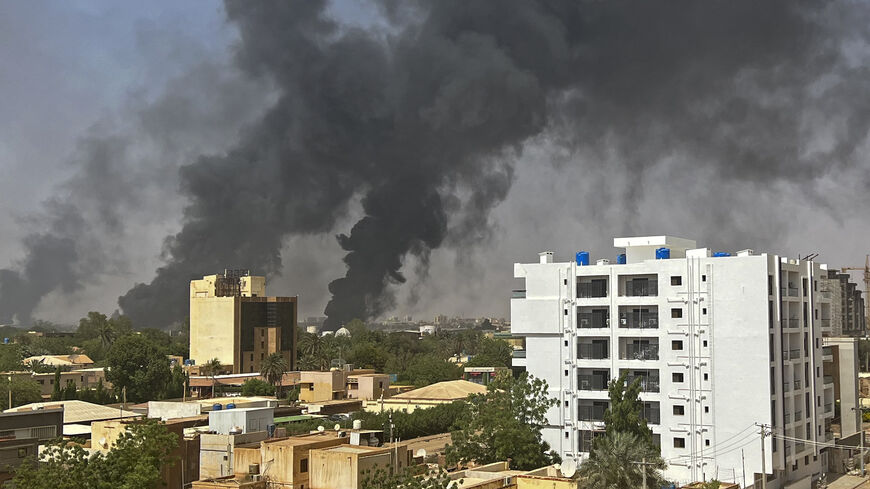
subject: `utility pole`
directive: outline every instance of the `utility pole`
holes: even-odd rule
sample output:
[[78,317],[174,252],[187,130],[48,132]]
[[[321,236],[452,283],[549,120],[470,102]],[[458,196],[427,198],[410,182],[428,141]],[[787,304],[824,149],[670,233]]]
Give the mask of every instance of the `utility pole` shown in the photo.
[[744,451],[745,450],[741,449],[741,454],[742,476],[743,483],[742,486],[744,487],[746,486],[745,481],[746,483],[745,470],[745,464]]
[[647,489],[647,466],[653,466],[656,464],[652,462],[647,462],[645,457],[639,462],[636,461],[631,463],[641,466],[642,474],[642,489]]
[[864,437],[863,422],[862,418],[862,424],[861,428],[859,432],[860,440],[860,456],[861,478],[865,477],[865,473],[864,450]]
[[761,477],[762,475],[761,484],[761,489],[766,489],[766,468],[765,445],[765,438],[767,434],[766,425],[760,424],[759,427],[760,427],[761,443]]

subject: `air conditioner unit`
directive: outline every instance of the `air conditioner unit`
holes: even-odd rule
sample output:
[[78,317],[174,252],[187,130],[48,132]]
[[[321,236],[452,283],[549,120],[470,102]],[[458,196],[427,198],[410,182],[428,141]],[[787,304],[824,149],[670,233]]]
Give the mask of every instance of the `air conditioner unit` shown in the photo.
[[586,328],[584,327],[589,327],[589,320],[585,318],[584,318],[580,320],[580,327]]

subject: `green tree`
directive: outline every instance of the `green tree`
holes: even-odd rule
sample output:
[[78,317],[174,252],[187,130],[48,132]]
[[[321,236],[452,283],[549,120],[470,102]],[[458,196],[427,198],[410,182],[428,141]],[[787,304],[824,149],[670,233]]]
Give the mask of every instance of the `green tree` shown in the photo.
[[647,425],[647,421],[643,418],[643,403],[639,398],[641,387],[640,378],[636,378],[630,385],[627,381],[628,372],[623,372],[620,376],[609,383],[608,390],[610,401],[609,406],[603,417],[607,433],[630,433],[648,445],[652,446],[652,432]]
[[283,382],[283,377],[289,368],[286,360],[280,351],[269,355],[262,360],[260,371],[261,375],[269,384],[273,386],[280,397],[281,389]]
[[26,378],[12,376],[11,380],[7,377],[0,377],[0,409],[4,410],[10,407],[8,403],[9,393],[10,387],[12,392],[12,407],[15,407],[31,403],[42,401],[41,392],[41,388],[37,382]]
[[400,379],[406,380],[415,386],[420,387],[443,381],[458,379],[462,373],[462,369],[455,365],[434,354],[417,355],[412,361],[403,374],[400,374]]
[[107,358],[106,380],[112,383],[117,392],[121,392],[126,389],[127,401],[138,402],[163,398],[166,392],[167,382],[170,377],[169,363],[165,355],[152,343],[142,336],[133,334],[121,337],[110,347]]
[[215,397],[215,390],[217,382],[215,377],[220,373],[222,366],[220,360],[216,358],[212,358],[204,363],[201,367],[201,372],[203,375],[212,379],[212,397]]
[[270,396],[275,394],[275,387],[269,383],[260,379],[252,378],[254,379],[249,379],[244,382],[241,387],[241,392],[242,396]]
[[108,453],[91,455],[80,445],[63,440],[56,441],[45,448],[37,463],[35,459],[29,459],[16,470],[14,485],[19,489],[42,489],[48,487],[55,489],[78,489],[84,487],[95,489],[140,489],[157,487],[160,482],[161,468],[178,462],[170,454],[178,445],[177,435],[168,431],[163,424],[155,420],[146,420],[140,423],[131,424],[127,432],[121,435]]
[[[591,489],[642,488],[643,471],[646,470],[647,488],[665,487],[667,483],[660,474],[667,466],[660,456],[657,449],[635,434],[626,432],[609,432],[606,436],[596,439],[588,460],[581,465],[579,472],[582,487]],[[645,461],[649,465],[641,465]]]
[[374,470],[369,469],[362,473],[361,489],[394,489],[398,488],[407,489],[446,489],[450,487],[451,479],[445,471],[441,470],[425,475],[419,475],[413,470],[409,468],[399,473],[394,473],[376,466]]
[[22,361],[24,358],[23,352],[21,346],[17,344],[4,344],[0,346],[0,371],[10,371],[21,370],[22,365]]
[[78,391],[75,383],[72,379],[68,379],[66,385],[61,392],[61,400],[78,400]]
[[187,391],[188,377],[181,366],[175,365],[171,370],[171,376],[167,385],[166,396],[167,399],[174,399],[181,398],[187,395]]
[[53,391],[51,397],[51,401],[57,401],[61,400],[62,396],[62,392],[60,384],[61,384],[61,371],[60,367],[57,367],[54,374],[53,383]]
[[548,396],[546,381],[523,374],[517,378],[504,371],[491,382],[486,393],[468,396],[469,411],[457,420],[457,429],[452,434],[453,444],[447,447],[446,455],[448,464],[465,464],[472,461],[483,464],[510,459],[518,470],[529,470],[557,462],[559,458],[542,439],[541,430],[546,423],[546,411],[558,402]]
[[476,353],[465,366],[470,367],[511,367],[512,363],[513,348],[505,341],[500,339],[482,338],[478,346]]

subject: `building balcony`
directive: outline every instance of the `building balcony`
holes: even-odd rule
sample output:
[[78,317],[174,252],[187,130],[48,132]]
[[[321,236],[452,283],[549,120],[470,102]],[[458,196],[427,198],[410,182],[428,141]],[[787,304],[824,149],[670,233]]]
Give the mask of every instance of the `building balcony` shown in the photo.
[[792,360],[801,358],[801,353],[800,349],[792,349],[789,356]]
[[609,347],[608,343],[604,342],[602,343],[579,343],[577,348],[578,354],[578,359],[593,360],[609,359]]
[[608,283],[607,278],[597,278],[595,279],[590,279],[578,280],[576,286],[577,294],[577,298],[603,298],[607,297],[608,291]]
[[833,376],[827,375],[826,374],[823,378],[824,384],[833,384],[834,382]]
[[796,390],[798,390],[802,388],[802,384],[801,380],[797,380],[796,378],[793,383],[795,391]]
[[591,403],[578,405],[578,421],[599,422],[603,421],[604,413],[608,407],[609,403],[606,401],[600,401]]
[[577,324],[578,328],[585,329],[609,328],[610,324],[609,317],[609,311],[606,309],[595,309],[591,310],[578,312],[577,318]]
[[794,418],[795,422],[799,421],[801,420],[803,415],[802,411],[795,411],[794,414]]
[[783,319],[781,320],[781,324],[783,329],[795,329],[800,327],[800,323],[799,318],[790,318],[788,319]]
[[644,361],[649,360],[659,360],[659,349],[658,345],[654,345],[652,344],[648,345],[626,344],[620,352],[620,359],[625,360],[640,360]]
[[511,298],[514,299],[525,299],[526,297],[526,290],[522,290],[516,289],[518,290],[512,290]]
[[658,311],[652,312],[638,311],[636,312],[628,312],[620,313],[619,328],[637,329],[658,329]]
[[656,279],[644,278],[628,280],[625,281],[624,297],[652,297],[657,296],[658,292],[657,283]]
[[783,392],[789,392],[791,389],[790,383],[788,382],[783,382]]
[[578,374],[578,389],[582,391],[600,391],[607,390],[609,382],[609,374]]
[[827,413],[833,413],[834,407],[834,403],[826,403],[824,406],[824,412]]
[[659,402],[644,402],[642,410],[642,417],[648,422],[646,423],[656,425],[660,424],[660,411]]

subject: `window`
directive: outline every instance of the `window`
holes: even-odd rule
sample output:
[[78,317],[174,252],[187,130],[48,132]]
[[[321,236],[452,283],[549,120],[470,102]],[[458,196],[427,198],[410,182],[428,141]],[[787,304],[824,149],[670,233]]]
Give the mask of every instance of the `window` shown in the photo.
[[772,275],[768,275],[768,295],[773,295],[773,277]]
[[563,285],[567,285],[567,278],[563,280]]
[[702,344],[704,348],[708,346],[708,344],[707,340],[703,340]]
[[710,440],[708,439],[705,440],[705,445],[708,446],[710,446]]
[[671,276],[670,280],[672,286],[680,286],[682,283],[681,276]]
[[703,376],[703,380],[707,381],[708,379],[708,373],[704,373]]
[[308,458],[304,458],[300,460],[300,472],[303,473],[307,473],[308,471]]
[[673,442],[674,449],[675,448],[685,448],[685,439],[681,437],[674,437]]
[[678,373],[674,372],[676,373],[672,373],[672,382],[676,383],[680,383],[684,382],[684,374],[682,373]]
[[569,374],[569,370],[566,369],[564,372],[564,376],[565,374],[566,378]]
[[672,350],[676,351],[681,350],[683,350],[683,342],[680,340],[673,340],[672,343]]
[[261,337],[265,336],[264,335],[265,330],[264,329],[260,329]]
[[707,413],[709,413],[709,406],[705,406],[704,408],[704,412]]
[[565,439],[568,439],[569,437],[569,433],[567,430],[565,433]]
[[564,346],[567,347],[568,347],[568,340],[565,340],[564,342]]
[[564,315],[568,315],[568,309],[564,309]]
[[705,315],[707,314],[707,308],[705,307],[703,308],[702,309],[702,314]]
[[254,355],[252,352],[250,355],[250,361],[253,362],[254,360]]
[[706,276],[704,273],[701,277],[701,281],[704,282],[706,282]]
[[671,311],[671,317],[674,318],[682,318],[682,312],[683,312],[681,308],[672,308]]
[[679,416],[685,415],[684,414],[684,406],[680,405],[674,405],[673,408],[673,414]]
[[568,408],[567,407],[569,406],[569,402],[570,401],[566,400],[564,402],[564,407]]

